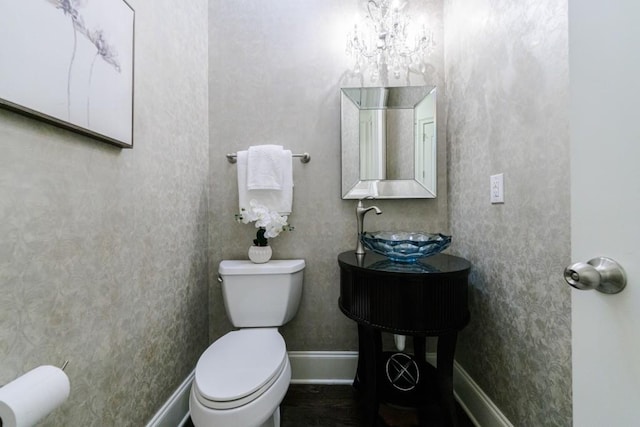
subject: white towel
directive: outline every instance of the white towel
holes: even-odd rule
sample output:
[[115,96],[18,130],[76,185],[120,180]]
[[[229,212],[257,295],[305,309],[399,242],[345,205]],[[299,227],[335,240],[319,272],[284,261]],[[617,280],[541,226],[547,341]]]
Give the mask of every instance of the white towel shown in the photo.
[[249,190],[247,187],[247,177],[248,151],[245,150],[237,152],[237,178],[238,184],[239,206],[240,210],[249,208],[249,202],[253,199],[273,211],[278,212],[282,215],[289,215],[292,209],[293,187],[291,152],[290,150],[284,150],[289,157],[288,165],[285,165],[288,172],[283,173],[283,184],[281,190]]
[[281,190],[284,182],[283,171],[284,164],[288,161],[290,164],[291,158],[287,158],[282,146],[278,145],[259,145],[257,146],[250,146],[248,152],[247,187],[250,190]]

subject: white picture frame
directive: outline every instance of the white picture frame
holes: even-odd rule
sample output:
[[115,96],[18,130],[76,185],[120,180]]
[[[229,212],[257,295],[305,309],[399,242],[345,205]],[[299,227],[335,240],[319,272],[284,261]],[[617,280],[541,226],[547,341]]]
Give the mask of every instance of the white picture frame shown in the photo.
[[0,106],[124,148],[133,148],[134,12],[125,0],[0,0]]

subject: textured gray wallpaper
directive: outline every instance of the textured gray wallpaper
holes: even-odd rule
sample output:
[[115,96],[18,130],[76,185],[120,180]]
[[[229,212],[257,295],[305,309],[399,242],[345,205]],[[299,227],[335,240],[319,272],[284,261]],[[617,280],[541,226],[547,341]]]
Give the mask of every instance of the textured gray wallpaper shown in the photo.
[[[220,259],[247,259],[247,251],[256,232],[253,225],[237,224],[234,219],[237,208],[236,166],[227,162],[224,154],[247,148],[251,144],[278,143],[296,152],[309,152],[313,159],[307,164],[294,161],[294,203],[290,221],[296,228],[271,240],[275,258],[304,258],[307,263],[302,301],[298,316],[282,329],[289,350],[357,350],[356,325],[338,310],[339,278],[337,255],[342,251],[356,249],[356,201],[340,199],[340,87],[376,86],[367,79],[363,82],[347,75],[351,64],[345,53],[346,35],[353,25],[353,18],[360,5],[359,1],[329,0],[238,0],[234,1],[212,0],[210,4],[210,49],[211,223],[211,334],[214,339],[229,329],[216,276]],[[423,229],[435,232],[447,232],[446,154],[443,149],[439,154],[441,191],[437,200],[375,201],[385,213],[366,217],[365,229]],[[440,42],[426,74],[412,76],[410,81],[391,79],[390,85],[427,84],[443,86],[442,1],[414,1],[410,5],[426,15]],[[440,137],[444,142],[445,113],[443,108]]]
[[0,109],[0,385],[38,365],[70,363],[66,370],[71,382],[71,398],[41,424],[48,426],[115,426],[144,425],[193,368],[208,342],[207,317],[208,274],[207,257],[208,194],[207,61],[207,1],[201,0],[182,2],[129,0],[136,13],[134,150],[122,150]]
[[[568,36],[567,5],[565,0],[534,0],[519,2],[507,0],[445,0],[445,15],[449,154],[449,197],[451,230],[455,238],[451,249],[472,261],[471,293],[472,322],[460,337],[457,360],[516,426],[569,426],[571,418],[570,290],[562,279],[563,268],[570,262],[570,222],[568,107]],[[489,175],[504,173],[505,205],[490,205],[489,200]]]

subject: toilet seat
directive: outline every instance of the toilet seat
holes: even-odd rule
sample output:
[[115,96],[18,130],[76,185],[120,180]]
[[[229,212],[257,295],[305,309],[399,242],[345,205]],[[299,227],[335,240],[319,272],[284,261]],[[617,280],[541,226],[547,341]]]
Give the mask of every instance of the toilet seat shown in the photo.
[[272,386],[285,369],[288,361],[284,339],[275,328],[252,328],[234,331],[226,334],[211,345],[200,358],[196,366],[194,383],[196,399],[204,406],[211,409],[232,409],[246,404],[256,399]]

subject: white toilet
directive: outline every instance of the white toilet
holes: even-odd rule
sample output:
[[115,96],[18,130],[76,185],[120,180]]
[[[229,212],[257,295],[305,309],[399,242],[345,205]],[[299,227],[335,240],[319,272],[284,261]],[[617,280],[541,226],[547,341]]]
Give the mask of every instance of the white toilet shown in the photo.
[[297,312],[302,292],[304,260],[273,260],[263,264],[255,264],[250,261],[238,260],[226,260],[221,262],[218,270],[227,314],[233,325],[239,329],[228,333],[213,343],[202,355],[197,363],[190,398],[190,413],[193,424],[197,427],[280,427],[279,406],[287,391],[291,377],[291,369],[284,340],[276,329],[292,319]]

